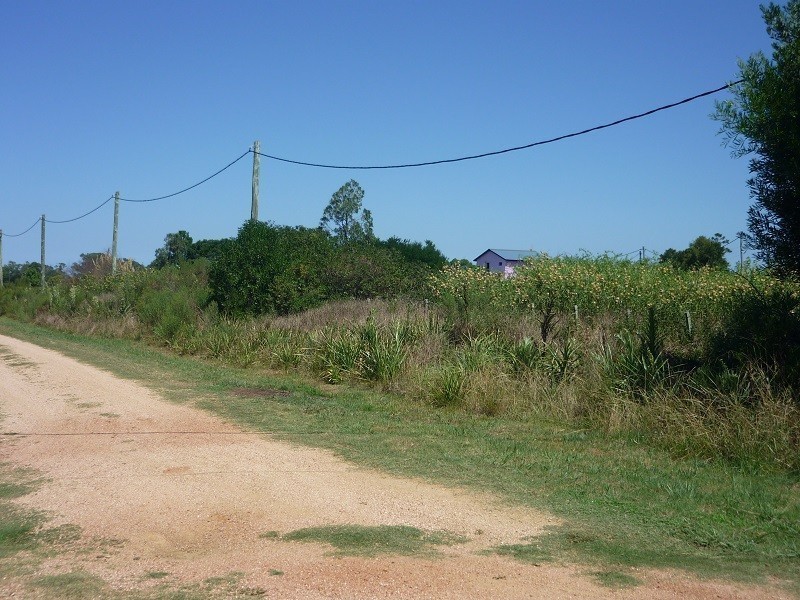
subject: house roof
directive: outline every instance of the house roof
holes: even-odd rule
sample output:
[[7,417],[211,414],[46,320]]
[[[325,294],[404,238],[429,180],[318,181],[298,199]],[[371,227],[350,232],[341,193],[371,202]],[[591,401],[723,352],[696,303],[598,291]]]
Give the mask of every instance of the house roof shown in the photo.
[[524,258],[538,255],[538,252],[530,250],[522,250],[500,249],[489,248],[472,260],[475,261],[488,252],[492,252],[505,260],[509,260],[522,261]]

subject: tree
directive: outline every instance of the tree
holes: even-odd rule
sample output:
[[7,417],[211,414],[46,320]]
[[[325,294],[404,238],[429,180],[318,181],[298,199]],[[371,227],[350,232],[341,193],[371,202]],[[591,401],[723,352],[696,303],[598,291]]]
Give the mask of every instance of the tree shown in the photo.
[[[97,252],[83,253],[80,255],[81,261],[72,264],[69,270],[71,277],[80,278],[90,276],[99,278],[112,274],[112,258],[110,250],[103,252]],[[139,263],[131,259],[119,258],[117,265],[117,272],[129,272],[145,268]]]
[[189,253],[193,243],[193,240],[187,231],[181,230],[176,233],[170,233],[165,236],[164,242],[164,246],[156,250],[154,260],[150,266],[156,268],[162,268],[168,265],[178,264],[186,261],[189,257]]
[[440,269],[448,262],[446,257],[442,254],[431,240],[426,240],[424,246],[419,242],[413,242],[407,239],[400,239],[399,237],[393,236],[384,241],[380,241],[379,244],[384,247],[397,252],[408,262],[425,264],[433,270]]
[[356,181],[351,179],[334,193],[323,213],[319,226],[330,233],[342,244],[374,240],[372,217],[370,211],[362,208],[364,191]]
[[212,298],[223,312],[236,315],[247,314],[256,315],[268,313],[284,314],[298,311],[318,305],[326,298],[326,290],[321,280],[320,269],[329,262],[328,257],[332,249],[331,239],[324,231],[299,227],[280,227],[270,223],[248,220],[240,228],[236,238],[222,247],[209,272],[209,284]]
[[748,211],[749,245],[757,250],[757,257],[782,274],[800,273],[800,0],[790,0],[784,8],[772,2],[761,9],[773,50],[771,60],[759,51],[746,61],[739,61],[741,82],[732,87],[733,99],[717,103],[713,118],[720,122],[726,145],[730,145],[735,158],[754,153],[749,165],[751,176],[747,183],[754,203]]
[[[3,266],[4,283],[11,284],[20,284],[29,287],[38,287],[41,283],[41,264],[37,262],[18,263],[11,261]],[[59,264],[54,267],[49,265],[45,265],[45,276],[48,281],[58,278],[64,278],[66,264]]]
[[234,241],[228,237],[223,239],[206,239],[197,241],[192,244],[186,257],[190,260],[194,260],[200,258],[205,258],[212,262],[221,256],[227,247]]
[[700,236],[691,243],[688,248],[679,251],[669,247],[659,258],[659,263],[671,264],[677,268],[689,270],[707,267],[714,269],[728,269],[728,264],[724,255],[731,251],[725,246],[731,242],[718,233],[711,238]]

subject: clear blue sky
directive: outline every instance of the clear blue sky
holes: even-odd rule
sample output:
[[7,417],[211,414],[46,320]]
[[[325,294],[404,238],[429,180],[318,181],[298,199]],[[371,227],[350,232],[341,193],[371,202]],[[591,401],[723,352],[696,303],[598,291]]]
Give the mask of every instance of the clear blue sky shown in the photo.
[[[339,164],[382,164],[436,160],[521,145],[625,117],[723,85],[737,77],[737,59],[770,47],[756,0],[469,1],[319,2],[42,1],[6,2],[0,24],[0,226],[7,235],[22,232],[44,212],[48,219],[65,220],[89,211],[118,190],[127,198],[145,198],[171,193],[206,177],[261,141],[262,152],[297,160]],[[261,217],[279,224],[315,226],[332,194],[351,177],[363,186],[378,236],[433,240],[448,257],[472,259],[488,247],[567,253],[685,248],[696,236],[719,232],[731,238],[746,226],[748,160],[731,158],[709,116],[722,93],[648,118],[543,147],[457,164],[389,171],[335,171],[297,166],[261,159]],[[119,254],[148,264],[167,233],[184,229],[197,239],[231,237],[249,216],[251,156],[192,192],[160,202],[120,206]],[[81,253],[106,250],[111,245],[113,202],[77,223],[47,226],[48,264],[75,262]],[[4,261],[39,261],[39,228],[22,237],[3,239]]]

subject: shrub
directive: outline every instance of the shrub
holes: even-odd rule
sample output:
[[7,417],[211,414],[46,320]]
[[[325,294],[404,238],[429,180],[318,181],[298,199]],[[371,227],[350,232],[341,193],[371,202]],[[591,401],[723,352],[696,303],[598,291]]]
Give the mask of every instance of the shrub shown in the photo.
[[237,237],[229,244],[219,250],[219,256],[212,266],[209,276],[211,297],[223,312],[234,315],[279,313],[283,314],[312,307],[327,297],[319,272],[320,266],[327,263],[333,247],[328,235],[318,229],[279,227],[272,224],[248,220],[239,230]]
[[797,388],[800,377],[800,291],[785,287],[778,287],[762,290],[754,287],[739,294],[737,300],[724,319],[724,325],[709,340],[707,356],[713,361],[718,360],[730,369],[741,370],[754,363],[765,369],[779,386]]

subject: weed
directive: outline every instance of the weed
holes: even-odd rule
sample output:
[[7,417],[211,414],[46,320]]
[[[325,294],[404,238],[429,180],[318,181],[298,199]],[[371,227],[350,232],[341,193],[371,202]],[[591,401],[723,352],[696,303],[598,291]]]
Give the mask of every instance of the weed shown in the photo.
[[456,406],[460,405],[464,397],[466,380],[467,373],[461,365],[446,365],[435,370],[428,393],[431,402],[434,406],[439,407]]
[[364,379],[386,383],[397,377],[403,367],[407,353],[405,347],[411,337],[408,329],[400,322],[395,323],[389,331],[381,331],[376,325],[372,318],[361,328],[360,337],[359,373]]
[[529,337],[524,337],[521,341],[511,344],[506,350],[507,356],[513,372],[518,375],[522,375],[534,370],[541,366],[544,357],[542,350],[536,342]]

